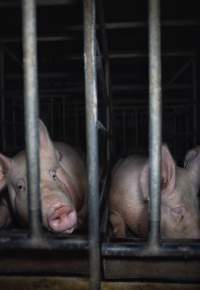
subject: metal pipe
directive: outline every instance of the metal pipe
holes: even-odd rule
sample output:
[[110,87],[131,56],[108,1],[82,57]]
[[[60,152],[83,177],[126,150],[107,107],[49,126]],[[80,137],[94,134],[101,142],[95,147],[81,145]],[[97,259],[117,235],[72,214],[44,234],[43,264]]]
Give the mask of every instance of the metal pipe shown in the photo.
[[144,257],[148,258],[153,257],[160,257],[168,259],[171,257],[184,258],[182,259],[189,258],[199,258],[200,256],[200,249],[199,240],[195,243],[169,243],[164,244],[157,249],[157,251],[152,251],[151,247],[146,247],[145,243],[144,242],[140,242],[134,243],[133,242],[127,243],[119,243],[121,242],[115,243],[103,243],[102,246],[102,255],[108,257],[108,256],[117,257]]
[[[77,39],[75,37],[69,36],[43,36],[41,37],[37,37],[36,40],[38,42],[58,42],[62,41],[60,42],[71,40]],[[20,43],[22,39],[19,37],[12,37],[8,38],[5,38],[1,40],[5,43],[18,43],[18,42]]]
[[[99,24],[100,33],[102,41],[102,47],[104,59],[105,80],[106,86],[106,115],[106,126],[110,136],[112,135],[112,91],[110,73],[110,67],[109,52],[107,40],[107,36],[105,18],[104,13],[103,4],[101,0],[98,0],[98,10],[99,20],[100,26]],[[108,135],[107,138],[107,142],[106,146],[107,146],[106,150],[107,160],[107,165],[110,166],[111,157],[112,149],[112,144],[111,139]]]
[[40,210],[40,185],[39,160],[39,143],[38,120],[38,90],[37,69],[36,24],[36,9],[34,0],[23,0],[22,4],[23,20],[23,42],[24,64],[24,92],[25,114],[25,132],[27,167],[28,186],[29,200],[29,214],[31,234],[32,238],[38,239],[41,237]]
[[0,59],[1,57],[0,63],[1,67],[0,70],[1,84],[0,82],[1,89],[0,87],[1,93],[0,91],[1,97],[1,127],[2,149],[4,153],[6,150],[6,134],[5,117],[5,56],[4,47],[3,43],[0,43]]
[[2,233],[1,231],[0,246],[0,252],[1,250],[12,249],[24,249],[51,250],[79,250],[88,251],[88,243],[87,239],[83,239],[75,237],[73,238],[66,237],[61,239],[61,238],[56,239],[51,237],[45,237],[42,239],[30,239],[26,236],[28,235],[23,235],[23,237],[19,238],[19,235],[12,236],[8,237],[8,232],[5,232],[5,237],[6,238],[2,237]]
[[159,0],[149,0],[149,99],[149,141],[150,169],[149,173],[150,199],[150,230],[149,235],[148,246],[152,252],[157,252],[159,247],[160,231],[160,189],[161,149],[160,151],[161,145],[161,64],[160,29],[160,13]]
[[197,62],[196,58],[198,57],[194,56],[192,62],[192,77],[193,95],[193,106],[192,104],[193,110],[193,145],[196,146],[197,142],[197,138],[198,134],[197,127],[198,122],[197,119],[197,111],[198,113],[197,104],[198,97],[197,90],[197,85],[198,81],[197,74]]
[[[35,1],[37,5],[43,6],[62,5],[74,4],[77,3],[77,0],[39,0]],[[1,1],[0,3],[0,7],[14,7],[21,6],[21,1],[17,0],[19,1]]]
[[97,112],[97,87],[96,64],[95,27],[95,0],[86,0],[83,2],[84,14],[84,58],[85,80],[86,111],[86,121],[87,143],[87,155],[88,175],[89,195],[88,199],[89,211],[89,256],[90,278],[90,289],[95,290],[100,289],[100,257],[99,234],[99,203],[98,180],[98,148],[97,119],[98,121]]

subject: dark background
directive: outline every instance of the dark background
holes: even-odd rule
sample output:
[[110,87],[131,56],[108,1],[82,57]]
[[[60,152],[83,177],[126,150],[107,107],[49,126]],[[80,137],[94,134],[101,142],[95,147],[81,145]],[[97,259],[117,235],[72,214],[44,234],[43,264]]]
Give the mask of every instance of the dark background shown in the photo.
[[[69,1],[69,5],[63,5],[62,1],[40,1],[37,10],[38,56],[38,66],[40,117],[44,120],[54,140],[63,140],[85,151],[85,105],[84,82],[83,45],[83,12],[82,1]],[[111,75],[112,121],[113,135],[112,133],[113,155],[114,160],[134,152],[147,152],[148,144],[148,2],[143,0],[125,1],[104,0],[103,4],[105,17]],[[181,164],[187,150],[200,142],[199,117],[199,58],[200,54],[199,31],[200,24],[199,17],[198,1],[189,1],[183,0],[169,1],[161,1],[162,45],[163,125],[163,141],[167,143],[178,163]],[[24,147],[23,65],[22,50],[22,17],[20,1],[0,1],[0,45],[1,49],[0,64],[1,86],[0,151],[11,156]],[[99,120],[106,126],[105,109],[105,103],[101,82],[99,80],[98,84]],[[105,151],[105,135],[100,132],[99,137],[101,158]],[[103,52],[100,31],[97,27],[97,41],[103,58]],[[5,117],[2,113],[2,96],[5,100]],[[97,23],[99,23],[98,10],[97,8]]]

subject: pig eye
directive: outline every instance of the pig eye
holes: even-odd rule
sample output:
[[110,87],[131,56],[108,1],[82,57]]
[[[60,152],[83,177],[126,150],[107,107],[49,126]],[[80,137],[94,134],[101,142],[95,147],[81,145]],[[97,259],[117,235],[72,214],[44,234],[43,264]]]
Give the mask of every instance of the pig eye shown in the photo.
[[24,191],[25,189],[25,185],[23,181],[24,180],[21,180],[17,183],[17,187],[18,191]]
[[50,170],[49,172],[51,177],[54,179],[58,178],[57,177],[56,172],[55,170]]

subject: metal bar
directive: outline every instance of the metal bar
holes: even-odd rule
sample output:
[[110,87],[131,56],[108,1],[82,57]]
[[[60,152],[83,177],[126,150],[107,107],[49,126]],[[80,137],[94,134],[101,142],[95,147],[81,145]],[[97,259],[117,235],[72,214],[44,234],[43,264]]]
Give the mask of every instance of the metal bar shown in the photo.
[[146,247],[145,243],[143,242],[133,243],[135,242],[125,243],[103,243],[102,246],[102,255],[104,256],[120,257],[144,257],[148,258],[153,257],[162,257],[168,259],[171,257],[184,258],[182,259],[189,258],[199,258],[200,256],[200,248],[199,241],[195,243],[170,243],[162,244],[156,251],[152,251],[151,247]]
[[148,242],[148,246],[151,252],[155,252],[159,250],[160,228],[160,175],[161,143],[161,58],[160,35],[160,13],[159,0],[149,0],[149,141],[150,169],[149,173],[150,198],[150,229]]
[[138,152],[138,149],[140,149],[139,138],[139,112],[134,106],[134,112],[135,118],[133,124],[134,124],[135,134],[135,147]]
[[[36,5],[45,6],[59,5],[63,5],[74,4],[78,2],[77,0],[36,0]],[[21,6],[21,1],[17,0],[19,1],[14,0],[16,1],[1,1],[0,3],[0,7],[16,7]]]
[[49,238],[51,237],[40,239],[29,239],[25,234],[23,238],[19,238],[19,236],[8,237],[8,233],[5,233],[5,238],[2,237],[2,233],[1,231],[0,246],[0,252],[1,250],[12,249],[28,249],[49,250],[79,250],[88,251],[88,243],[87,239],[74,238],[70,238],[66,237],[61,239]]
[[175,74],[172,78],[168,81],[167,82],[165,85],[165,88],[169,87],[175,82],[178,77],[182,75],[185,71],[192,63],[191,59],[185,63]]
[[[106,29],[111,29],[109,30],[116,29],[121,29],[140,28],[144,28],[148,27],[148,23],[146,22],[138,21],[134,21],[136,22],[132,22],[106,23]],[[200,24],[200,22],[197,20],[193,20],[187,19],[189,20],[172,20],[162,21],[161,24],[162,26],[167,27],[183,27],[187,26],[188,27],[199,26]]]
[[12,109],[12,122],[13,138],[13,144],[14,146],[12,147],[17,148],[17,127],[16,116],[16,112],[14,104],[13,106],[13,101],[12,103],[12,107],[11,105]]
[[84,14],[84,58],[85,80],[86,111],[87,152],[88,175],[89,193],[88,201],[89,209],[89,249],[90,285],[90,289],[95,290],[100,289],[100,257],[99,234],[99,208],[98,175],[98,148],[97,119],[98,121],[97,112],[97,84],[96,67],[95,26],[95,0],[86,0],[83,2]]
[[[133,22],[115,22],[105,23],[105,29],[108,30],[122,29],[147,28],[149,23],[140,21],[135,21]],[[200,26],[200,21],[198,20],[189,19],[187,20],[172,20],[162,21],[161,24],[162,26],[167,27],[186,27],[184,26],[191,27]],[[76,31],[78,32],[83,30],[82,25],[70,25],[66,27],[67,32],[68,31]],[[96,27],[97,29],[101,29],[98,24]]]
[[104,59],[105,82],[106,84],[106,127],[109,134],[107,137],[106,148],[106,152],[107,166],[109,166],[110,165],[112,149],[112,145],[110,136],[112,135],[112,117],[111,119],[112,113],[112,91],[111,87],[110,68],[109,51],[107,41],[107,37],[105,19],[104,13],[103,4],[101,0],[98,0],[98,10],[99,20],[100,26],[99,24],[100,33],[102,41],[102,47]]
[[[144,52],[131,52],[129,53],[125,52],[127,53],[110,53],[109,56],[110,59],[128,58],[147,58],[148,56],[148,54]],[[175,51],[173,52],[164,52],[163,51],[162,56],[171,57],[182,57],[193,56],[194,54],[193,52]]]
[[[71,36],[43,36],[41,37],[37,37],[36,40],[38,42],[53,42],[64,41],[77,39],[75,37]],[[19,37],[10,37],[8,38],[4,38],[3,37],[2,42],[7,43],[17,43],[22,41],[23,40]]]
[[55,122],[54,114],[55,104],[54,106],[55,101],[54,103],[54,99],[51,95],[50,100],[50,124],[51,128],[50,133],[51,131],[51,136],[54,136],[54,120]]
[[198,134],[197,131],[197,110],[198,112],[197,103],[197,99],[198,101],[197,94],[197,62],[195,58],[195,56],[192,61],[192,76],[193,94],[193,127],[193,145],[196,146],[197,142],[197,138]]
[[66,132],[67,119],[66,115],[67,117],[66,112],[67,114],[66,110],[66,106],[67,108],[66,103],[66,97],[63,97],[62,100],[62,112],[63,128],[63,137],[65,141],[66,139],[66,135],[67,137]]
[[5,117],[5,52],[3,43],[0,42],[0,66],[1,64],[0,71],[0,78],[1,76],[0,84],[1,88],[0,86],[1,93],[0,91],[1,97],[1,127],[2,149],[4,153],[6,150],[6,144],[7,146],[6,138],[6,134]]
[[23,20],[23,42],[24,64],[24,91],[25,113],[25,124],[27,163],[28,190],[29,196],[29,216],[30,222],[31,236],[35,239],[41,238],[41,225],[40,223],[41,219],[40,214],[40,189],[39,154],[39,143],[38,120],[38,92],[37,69],[37,58],[36,35],[36,9],[34,0],[23,0],[22,4]]
[[[67,93],[71,94],[72,93],[82,93],[84,89],[83,87],[79,86],[80,87],[69,88],[65,88],[59,89],[61,88],[51,89],[40,89],[40,92],[41,96],[43,94],[55,93],[60,94]],[[114,92],[118,91],[116,92],[122,91],[120,92],[141,91],[147,91],[148,89],[148,87],[141,85],[113,85],[112,87],[112,91]],[[189,84],[179,84],[181,85],[176,84],[178,85],[173,85],[169,88],[166,89],[169,90],[182,90],[191,89],[193,85]],[[20,94],[21,93],[20,90],[16,90],[15,92]],[[55,99],[58,96],[54,96]],[[165,88],[164,86],[163,91]],[[8,96],[8,93],[7,94]]]

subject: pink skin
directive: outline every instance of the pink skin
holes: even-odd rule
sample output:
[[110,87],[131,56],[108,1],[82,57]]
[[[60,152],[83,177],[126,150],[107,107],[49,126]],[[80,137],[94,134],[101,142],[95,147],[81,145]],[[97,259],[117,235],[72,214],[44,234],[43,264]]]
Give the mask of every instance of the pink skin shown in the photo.
[[[147,237],[148,231],[148,208],[149,194],[148,190],[149,176],[149,165],[148,160],[139,156],[131,156],[118,162],[113,171],[109,196],[110,220],[115,237],[125,237],[127,227],[140,237]],[[162,146],[161,178],[161,232],[162,238],[179,239],[192,239],[200,238],[199,213],[197,195],[200,186],[192,179],[190,170],[178,167],[171,155],[166,145]]]
[[61,206],[54,207],[54,209],[52,213],[50,212],[49,211],[47,219],[48,223],[48,227],[53,231],[61,232],[66,233],[72,233],[76,227],[77,223],[77,215],[75,210],[68,206],[64,205],[59,205]]
[[[79,226],[80,221],[84,221],[86,209],[86,189],[87,185],[85,168],[82,160],[78,154],[73,148],[66,144],[60,143],[53,143],[50,138],[47,130],[44,124],[40,121],[39,125],[40,135],[40,169],[41,174],[40,179],[41,203],[42,207],[42,216],[43,224],[50,230],[54,232],[67,233],[71,233]],[[0,191],[7,185],[13,210],[19,216],[21,223],[28,223],[27,187],[26,172],[26,167],[25,152],[23,151],[11,159],[1,154],[0,155]]]

